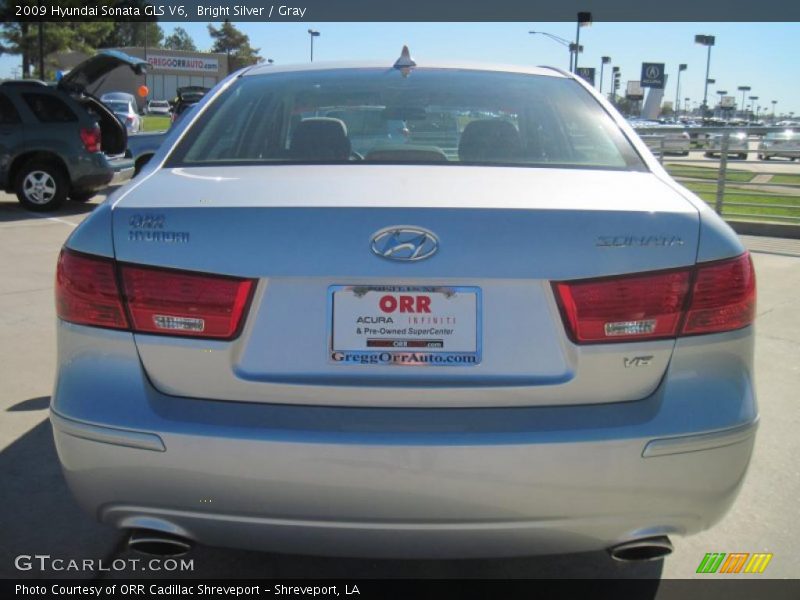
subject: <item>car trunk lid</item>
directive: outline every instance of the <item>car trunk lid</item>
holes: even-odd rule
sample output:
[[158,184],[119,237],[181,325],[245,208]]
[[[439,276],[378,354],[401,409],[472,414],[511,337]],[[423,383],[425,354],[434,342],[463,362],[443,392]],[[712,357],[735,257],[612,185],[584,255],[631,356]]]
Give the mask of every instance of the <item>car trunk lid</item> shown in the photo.
[[[114,209],[114,240],[118,261],[255,279],[258,283],[241,335],[229,342],[143,334],[135,335],[143,365],[155,386],[167,394],[226,400],[347,405],[428,406],[539,405],[624,401],[642,398],[655,390],[667,366],[674,343],[671,339],[577,346],[568,339],[550,283],[693,266],[697,251],[699,220],[696,208],[653,174],[595,170],[427,166],[277,166],[161,169],[118,199]],[[466,330],[476,343],[477,363],[440,366],[428,364],[341,364],[332,358],[334,312],[361,309],[349,299],[335,300],[335,293],[356,287],[374,295],[375,290],[455,290],[466,303],[453,312],[476,322]],[[377,231],[402,225],[434,233],[439,250],[427,260],[403,262],[376,256],[369,246]]]

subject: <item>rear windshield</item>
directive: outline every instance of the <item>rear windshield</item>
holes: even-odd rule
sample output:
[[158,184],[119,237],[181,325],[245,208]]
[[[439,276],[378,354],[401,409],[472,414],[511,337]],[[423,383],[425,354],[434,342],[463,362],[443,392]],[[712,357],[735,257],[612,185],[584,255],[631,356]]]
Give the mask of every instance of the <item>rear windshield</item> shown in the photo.
[[166,166],[197,166],[226,164],[403,162],[471,165],[556,166],[615,169],[643,169],[640,158],[603,108],[576,82],[567,78],[498,72],[440,69],[414,69],[407,78],[395,69],[344,69],[243,76],[208,107],[172,154]]
[[107,101],[106,104],[112,111],[117,112],[126,112],[130,109],[127,103],[122,101]]

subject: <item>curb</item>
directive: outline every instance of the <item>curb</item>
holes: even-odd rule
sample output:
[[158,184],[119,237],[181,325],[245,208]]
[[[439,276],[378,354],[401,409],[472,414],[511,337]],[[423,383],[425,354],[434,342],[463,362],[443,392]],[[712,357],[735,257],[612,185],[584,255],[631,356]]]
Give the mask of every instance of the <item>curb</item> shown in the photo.
[[800,225],[758,222],[728,220],[727,223],[739,234],[797,239],[800,239]]

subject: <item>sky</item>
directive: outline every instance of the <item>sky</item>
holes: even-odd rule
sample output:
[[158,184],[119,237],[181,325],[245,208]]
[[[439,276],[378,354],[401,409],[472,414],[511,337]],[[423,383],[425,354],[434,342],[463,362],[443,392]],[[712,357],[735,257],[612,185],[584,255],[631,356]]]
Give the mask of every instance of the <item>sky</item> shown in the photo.
[[[613,65],[621,68],[621,93],[627,81],[640,79],[641,62],[664,62],[668,76],[665,100],[675,101],[677,65],[685,62],[689,68],[681,74],[681,103],[686,96],[699,104],[703,97],[707,49],[694,43],[695,34],[716,35],[716,45],[712,48],[710,77],[717,81],[708,88],[709,105],[718,101],[717,90],[726,90],[740,102],[742,94],[735,89],[746,84],[753,89],[745,95],[757,95],[763,112],[771,113],[773,100],[777,100],[777,113],[800,112],[800,79],[797,58],[800,47],[800,23],[597,23],[581,30],[580,43],[585,47],[578,66],[596,67],[599,80],[600,56],[611,56]],[[260,49],[261,56],[282,64],[309,62],[309,27],[320,31],[321,35],[315,39],[315,60],[385,59],[389,65],[398,57],[403,44],[408,44],[415,60],[422,67],[427,59],[471,60],[524,65],[548,65],[568,69],[569,57],[567,48],[544,36],[528,34],[530,30],[543,31],[568,39],[575,38],[575,25],[571,23],[262,23],[242,22],[235,25],[250,36],[251,45]],[[187,30],[200,50],[209,49],[212,43],[205,23],[167,23],[160,24],[168,36],[177,24]],[[0,60],[0,77],[9,77],[13,68],[19,65],[18,57],[2,56]],[[609,92],[610,70],[607,64],[603,90]]]

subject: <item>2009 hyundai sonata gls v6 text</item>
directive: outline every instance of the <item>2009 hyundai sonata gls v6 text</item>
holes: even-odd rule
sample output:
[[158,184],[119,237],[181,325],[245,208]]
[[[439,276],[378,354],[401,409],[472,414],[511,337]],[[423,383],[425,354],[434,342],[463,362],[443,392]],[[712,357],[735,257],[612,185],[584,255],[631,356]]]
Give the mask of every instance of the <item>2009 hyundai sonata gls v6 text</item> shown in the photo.
[[735,234],[703,202],[670,179],[619,114],[585,83],[554,69],[440,64],[415,66],[407,59],[398,63],[252,67],[227,78],[177,127],[141,174],[95,210],[65,243],[57,268],[58,368],[51,415],[59,456],[69,485],[82,506],[101,521],[144,537],[285,552],[414,557],[531,555],[607,548],[618,558],[657,557],[669,551],[668,536],[690,534],[713,526],[733,503],[748,467],[758,418],[753,386],[754,275],[751,260]]

